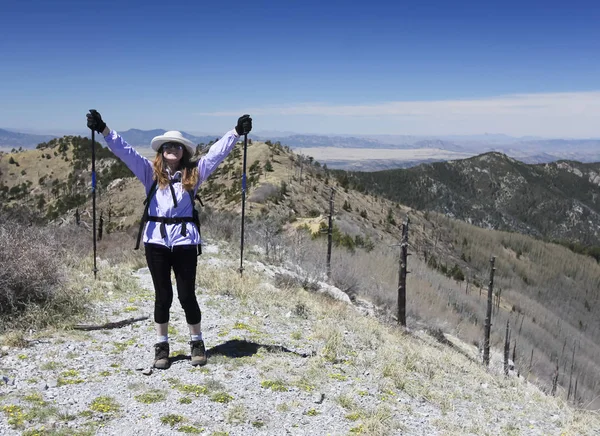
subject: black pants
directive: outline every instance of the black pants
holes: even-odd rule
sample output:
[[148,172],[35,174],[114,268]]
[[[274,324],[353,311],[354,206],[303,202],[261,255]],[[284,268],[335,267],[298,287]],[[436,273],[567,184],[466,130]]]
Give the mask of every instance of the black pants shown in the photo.
[[195,294],[195,279],[197,264],[197,249],[196,245],[180,246],[176,247],[172,250],[166,247],[154,244],[145,244],[145,253],[148,266],[152,277],[155,290],[155,300],[154,319],[156,323],[162,324],[168,322],[170,318],[170,309],[173,298],[173,290],[171,282],[171,269],[175,274],[178,298],[185,313],[187,324],[196,324],[201,322],[201,312]]

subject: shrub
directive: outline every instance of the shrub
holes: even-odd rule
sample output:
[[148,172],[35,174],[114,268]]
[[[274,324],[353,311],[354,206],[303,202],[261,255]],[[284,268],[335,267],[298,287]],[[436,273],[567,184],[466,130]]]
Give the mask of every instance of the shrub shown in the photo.
[[263,204],[268,200],[274,197],[278,197],[281,192],[281,188],[279,189],[272,184],[266,183],[256,188],[258,189],[253,190],[252,194],[248,198],[248,202],[253,202]]
[[463,272],[461,268],[456,264],[455,264],[451,271],[450,269],[450,274],[452,278],[458,281],[464,281],[465,277]]
[[[83,301],[65,291],[66,277],[63,265],[64,261],[63,251],[59,244],[59,237],[54,236],[50,230],[35,225],[31,219],[26,219],[13,211],[10,218],[6,212],[0,212],[0,284],[0,314],[3,326],[12,325],[16,326],[21,321],[34,324],[38,326],[48,324],[53,316],[64,320],[66,315],[81,309]],[[41,309],[39,314],[22,321],[19,317],[27,312],[35,313],[36,309]]]
[[[220,239],[228,241],[239,241],[240,235],[241,220],[240,217],[231,213],[223,212],[214,212],[210,207],[205,207],[200,217],[202,225],[202,233],[203,239],[209,238],[210,239]],[[251,221],[246,216],[247,224]]]

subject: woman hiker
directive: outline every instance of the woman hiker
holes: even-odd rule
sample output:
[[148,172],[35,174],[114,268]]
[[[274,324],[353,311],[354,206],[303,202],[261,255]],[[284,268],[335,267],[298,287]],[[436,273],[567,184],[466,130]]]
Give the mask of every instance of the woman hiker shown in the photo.
[[208,363],[201,330],[201,313],[195,294],[195,282],[198,246],[201,242],[198,228],[193,223],[194,198],[200,184],[208,178],[234,147],[240,135],[249,133],[252,128],[252,120],[248,114],[240,117],[236,126],[210,147],[210,151],[196,162],[191,160],[196,150],[195,144],[183,137],[179,131],[169,131],[152,139],[151,146],[157,153],[152,162],[141,155],[116,132],[109,129],[97,111],[91,109],[87,116],[87,127],[103,135],[109,148],[133,173],[144,185],[147,196],[147,213],[143,214],[147,221],[144,227],[143,238],[147,263],[151,274],[155,290],[154,318],[157,337],[154,368],[166,369],[170,366],[169,357],[168,326],[173,295],[171,280],[171,269],[175,274],[178,297],[184,311],[190,332],[191,364],[195,366]]

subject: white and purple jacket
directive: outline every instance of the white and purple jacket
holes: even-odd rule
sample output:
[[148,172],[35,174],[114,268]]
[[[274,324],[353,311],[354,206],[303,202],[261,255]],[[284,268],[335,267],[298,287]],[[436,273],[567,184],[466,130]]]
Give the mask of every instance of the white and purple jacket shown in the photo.
[[[179,181],[171,182],[177,202],[175,206],[170,186],[157,190],[150,200],[148,211],[148,215],[157,217],[172,218],[183,218],[192,217],[194,204],[188,192],[184,190],[180,179],[181,173],[177,171],[174,175],[169,174],[170,180],[176,180],[179,175]],[[199,232],[195,225],[187,222],[163,225],[165,230],[165,238],[161,233],[161,222],[147,221],[143,233],[143,242],[161,245],[171,248],[183,245],[197,245],[201,243]],[[105,140],[109,148],[133,173],[143,183],[147,196],[154,182],[152,162],[141,155],[131,146],[113,129],[105,138]],[[233,149],[239,137],[234,129],[225,134],[222,138],[211,146],[208,153],[198,160],[198,181],[194,189],[194,197],[200,184],[208,178]],[[186,230],[182,232],[182,226],[186,226]]]

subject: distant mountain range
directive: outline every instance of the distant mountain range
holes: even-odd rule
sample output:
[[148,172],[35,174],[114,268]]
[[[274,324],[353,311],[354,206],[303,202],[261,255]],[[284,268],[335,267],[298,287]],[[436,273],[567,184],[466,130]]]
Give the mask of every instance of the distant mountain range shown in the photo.
[[[130,129],[126,131],[119,131],[119,134],[130,144],[134,146],[143,146],[148,147],[154,137],[162,135],[167,131],[163,129],[148,130]],[[205,144],[211,141],[217,140],[221,137],[217,135],[211,136],[196,136],[185,132],[181,132],[184,137],[197,144],[203,143]]]
[[[35,148],[39,144],[59,137],[55,135],[41,135],[37,134],[21,133],[10,130],[0,129],[0,146],[5,147],[31,149]],[[134,146],[141,146],[149,147],[152,139],[156,136],[164,134],[167,130],[161,129],[148,130],[130,129],[126,131],[119,132],[128,143]],[[197,144],[206,143],[219,138],[221,136],[215,135],[196,136],[182,131],[183,136]],[[70,133],[70,135],[90,137],[89,131],[86,133]]]
[[[582,162],[600,162],[600,139],[548,139],[536,137],[522,137],[518,138],[500,134],[440,136],[439,137],[402,135],[327,135],[295,134],[288,132],[261,132],[250,135],[253,140],[279,142],[294,149],[303,148],[333,147],[342,148],[386,149],[438,149],[475,155],[493,151],[505,154],[526,163],[546,163],[563,159],[576,160]],[[0,129],[0,147],[35,148],[39,143],[49,141],[57,136],[47,135],[21,133],[8,129]],[[160,129],[149,130],[132,129],[120,132],[131,145],[148,147],[153,137],[163,134],[166,130]],[[185,137],[196,143],[207,143],[220,137],[220,135],[207,135],[197,136],[186,132],[182,132]],[[332,168],[350,168],[349,164],[337,160],[333,161],[321,160]],[[415,162],[387,162],[387,165],[403,166],[419,164]],[[372,161],[367,167],[374,169],[384,169]]]
[[21,147],[24,148],[31,148],[35,147],[38,143],[46,142],[56,137],[52,135],[41,135],[24,133],[20,133],[4,129],[0,129],[0,146],[10,147],[17,148]]
[[350,183],[357,187],[420,210],[433,210],[482,227],[519,232],[545,238],[577,242],[587,245],[600,245],[600,163],[583,163],[572,161],[561,161],[545,164],[529,165],[499,153],[491,152],[467,159],[421,165],[411,168],[372,172],[348,172]]

